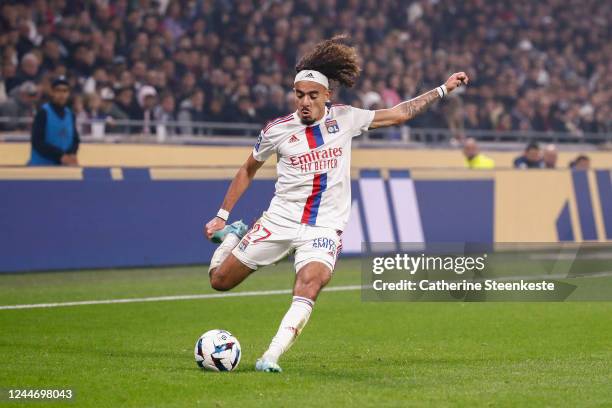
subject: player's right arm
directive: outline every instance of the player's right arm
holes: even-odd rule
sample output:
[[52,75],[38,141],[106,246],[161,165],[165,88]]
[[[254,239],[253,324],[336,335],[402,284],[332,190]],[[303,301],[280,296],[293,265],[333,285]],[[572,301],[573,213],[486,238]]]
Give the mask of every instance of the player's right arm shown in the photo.
[[[230,213],[236,203],[249,186],[255,175],[264,162],[256,160],[251,153],[245,162],[240,168],[234,177],[227,191],[221,207],[221,208]],[[208,239],[217,231],[224,228],[227,222],[218,216],[216,216],[205,225],[205,233]]]
[[[434,89],[407,101],[403,102],[397,105],[392,108],[376,110],[374,117],[369,127],[371,129],[383,127],[399,125],[412,119],[426,110],[434,102],[442,98],[441,91]],[[444,85],[447,92],[451,92],[458,87],[462,85],[467,85],[469,78],[465,72],[459,72],[451,75]]]

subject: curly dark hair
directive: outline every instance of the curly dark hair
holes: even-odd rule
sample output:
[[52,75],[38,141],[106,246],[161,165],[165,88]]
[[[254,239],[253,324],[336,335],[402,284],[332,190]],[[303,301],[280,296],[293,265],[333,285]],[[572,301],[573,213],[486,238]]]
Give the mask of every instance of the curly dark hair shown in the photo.
[[315,70],[320,72],[326,76],[332,81],[334,81],[345,87],[352,87],[358,78],[361,70],[358,64],[358,56],[355,48],[347,44],[348,36],[344,35],[338,35],[317,44],[313,50],[301,58],[295,67],[296,73],[305,70]]

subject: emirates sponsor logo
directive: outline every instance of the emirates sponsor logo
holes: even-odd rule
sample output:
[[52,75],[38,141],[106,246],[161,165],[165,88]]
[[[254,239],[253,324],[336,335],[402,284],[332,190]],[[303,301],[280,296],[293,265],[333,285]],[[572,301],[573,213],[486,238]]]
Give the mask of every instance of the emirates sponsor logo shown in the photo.
[[328,169],[336,168],[338,163],[338,158],[342,156],[343,152],[342,147],[330,147],[330,148],[312,151],[299,155],[289,157],[289,161],[292,166],[299,167],[302,172],[320,171]]

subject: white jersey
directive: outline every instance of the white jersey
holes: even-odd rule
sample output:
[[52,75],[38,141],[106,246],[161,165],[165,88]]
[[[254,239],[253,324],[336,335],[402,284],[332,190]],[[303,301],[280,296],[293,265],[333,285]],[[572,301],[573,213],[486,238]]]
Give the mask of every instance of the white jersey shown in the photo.
[[267,212],[294,222],[331,228],[343,231],[350,215],[351,197],[350,160],[352,138],[359,135],[369,128],[374,116],[374,111],[360,109],[345,105],[332,105],[321,120],[309,126],[302,124],[297,112],[277,119],[271,122],[263,129],[253,150],[253,157],[259,161],[264,161],[275,152],[277,156],[277,173],[278,179],[275,186],[275,194]]

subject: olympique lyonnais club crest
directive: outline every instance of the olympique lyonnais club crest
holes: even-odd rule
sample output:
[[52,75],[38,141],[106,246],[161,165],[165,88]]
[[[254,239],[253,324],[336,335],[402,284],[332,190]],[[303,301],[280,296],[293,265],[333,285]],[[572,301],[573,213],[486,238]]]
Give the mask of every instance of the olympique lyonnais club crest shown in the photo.
[[328,133],[335,133],[339,131],[339,127],[336,120],[330,120],[325,122],[325,126],[327,130]]

